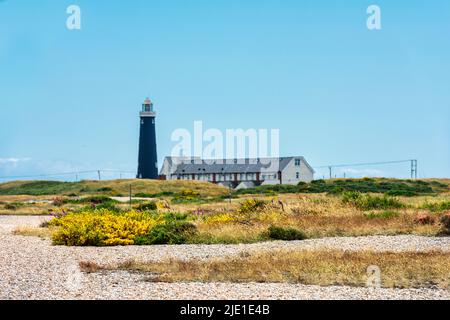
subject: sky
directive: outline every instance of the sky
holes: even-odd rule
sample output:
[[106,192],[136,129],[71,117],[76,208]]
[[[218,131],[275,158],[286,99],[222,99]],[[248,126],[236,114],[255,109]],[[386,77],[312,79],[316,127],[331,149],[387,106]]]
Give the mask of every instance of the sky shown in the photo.
[[[176,145],[171,139],[171,133],[180,128],[193,129],[194,121],[203,121],[204,128],[231,129],[280,129],[280,155],[302,155],[314,167],[335,164],[417,159],[419,177],[450,177],[450,2],[446,0],[425,1],[343,0],[287,1],[263,0],[206,0],[116,1],[58,0],[24,1],[2,0],[0,4],[0,179],[5,180],[9,177],[101,169],[121,170],[132,176],[137,166],[140,107],[146,96],[150,97],[158,114],[156,119],[159,163]],[[335,176],[380,176],[409,177],[409,163],[389,165],[335,168]],[[374,4],[381,8],[381,30],[369,30],[366,25],[368,6]],[[77,5],[81,10],[81,30],[69,30],[66,25],[69,5]],[[328,170],[318,169],[316,177],[322,177]],[[75,179],[72,175],[57,178]]]

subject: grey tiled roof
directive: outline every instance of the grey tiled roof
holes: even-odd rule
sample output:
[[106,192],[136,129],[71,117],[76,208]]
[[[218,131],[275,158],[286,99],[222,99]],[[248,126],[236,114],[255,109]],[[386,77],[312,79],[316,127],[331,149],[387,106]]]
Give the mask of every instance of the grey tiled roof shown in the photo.
[[212,173],[251,173],[260,172],[262,165],[258,164],[182,164],[177,167],[175,174],[189,174]]
[[[210,160],[201,160],[201,163],[185,164],[179,164],[174,174],[199,174],[203,173],[207,174],[214,173],[257,173],[262,172],[265,168],[269,168],[272,163],[263,160],[260,162],[255,159],[238,159],[235,164],[233,160],[223,160],[219,162],[215,162]],[[283,170],[286,166],[294,157],[287,157],[285,158],[280,158],[279,166],[275,166],[274,168],[270,168],[270,171],[274,171]]]
[[[301,162],[307,166],[314,173],[313,169],[308,163],[303,156],[290,157],[270,158],[261,158],[259,162],[257,159],[237,159],[209,160],[202,160],[199,158],[192,158],[192,163],[191,164],[189,158],[182,159],[183,163],[179,164],[174,174],[178,174],[223,173],[256,173],[264,171],[264,167],[269,172],[283,171],[289,163],[295,159],[301,159]],[[172,159],[168,159],[169,163],[173,163]]]

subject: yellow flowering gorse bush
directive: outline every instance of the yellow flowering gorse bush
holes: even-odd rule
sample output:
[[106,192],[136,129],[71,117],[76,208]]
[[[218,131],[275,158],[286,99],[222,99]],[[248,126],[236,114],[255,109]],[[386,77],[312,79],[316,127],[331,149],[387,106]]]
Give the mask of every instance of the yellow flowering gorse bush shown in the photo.
[[208,224],[214,224],[227,223],[234,222],[235,220],[235,218],[231,215],[228,213],[221,213],[223,214],[219,214],[209,215],[204,217],[204,222]]
[[145,212],[130,211],[123,213],[115,213],[105,209],[98,209],[100,210],[89,211],[78,213],[70,213],[60,218],[54,219],[49,224],[58,227],[58,231],[54,233],[53,238],[54,244],[74,246],[103,246],[126,245],[133,245],[136,237],[143,236],[153,227],[157,224],[162,222],[163,217]]

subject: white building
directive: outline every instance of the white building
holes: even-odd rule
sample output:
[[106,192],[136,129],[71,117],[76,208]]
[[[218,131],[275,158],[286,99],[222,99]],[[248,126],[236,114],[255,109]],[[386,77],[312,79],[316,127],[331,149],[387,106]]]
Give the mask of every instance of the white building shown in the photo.
[[275,184],[297,184],[302,181],[309,182],[313,180],[314,172],[313,168],[308,164],[304,157],[299,156],[297,157],[263,158],[257,159],[235,159],[213,160],[203,160],[197,157],[165,157],[160,173],[161,179],[174,180],[193,180],[206,181],[220,184],[229,187],[238,188],[247,188],[260,185]]

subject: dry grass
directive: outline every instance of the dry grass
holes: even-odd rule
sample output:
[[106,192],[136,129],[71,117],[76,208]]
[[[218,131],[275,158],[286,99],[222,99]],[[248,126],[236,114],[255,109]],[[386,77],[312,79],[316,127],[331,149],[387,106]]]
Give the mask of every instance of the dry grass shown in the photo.
[[101,188],[108,187],[119,192],[127,195],[129,190],[129,185],[131,184],[133,189],[133,193],[138,193],[142,192],[152,194],[156,194],[167,191],[177,193],[187,189],[191,189],[199,192],[201,196],[218,196],[226,193],[227,189],[218,185],[210,183],[198,181],[192,181],[170,180],[172,181],[155,180],[129,179],[131,180],[93,181],[86,181],[86,187],[98,188],[101,183]]
[[211,224],[203,223],[198,223],[197,226],[199,232],[198,238],[193,240],[193,242],[200,243],[249,243],[267,239],[264,238],[264,233],[270,225],[274,225],[289,228],[297,229],[305,233],[308,238],[315,238],[348,236],[387,235],[413,234],[417,235],[432,236],[439,234],[441,227],[439,223],[435,223],[430,225],[422,225],[415,222],[415,217],[406,215],[402,217],[390,219],[369,219],[363,216],[349,217],[303,217],[298,219],[294,217],[289,217],[274,223],[268,222],[259,222],[249,225],[238,223]]
[[0,205],[0,215],[49,215],[50,209],[54,208],[55,207],[50,204],[30,204],[28,205],[24,205],[14,210],[8,209],[3,206]]
[[39,196],[19,195],[0,195],[0,202],[6,203],[11,202],[22,202],[30,200],[41,201],[52,201],[54,198],[54,196]]
[[15,229],[12,233],[15,235],[28,236],[39,237],[45,239],[51,239],[52,235],[55,230],[53,227],[49,228],[22,226],[24,227],[19,227]]
[[218,243],[229,244],[248,243],[252,243],[267,239],[262,238],[262,234],[268,229],[268,225],[261,223],[250,225],[235,223],[214,224],[214,225],[202,223],[197,223],[198,234],[189,242],[195,243],[220,244]]
[[[248,253],[242,254],[238,257],[207,260],[168,260],[160,262],[143,262],[131,261],[115,266],[108,266],[100,268],[111,270],[121,269],[152,273],[148,280],[159,282],[188,282],[192,281],[207,282],[258,282],[277,283],[282,282],[324,286],[333,285],[365,286],[368,279],[368,266],[377,266],[381,272],[381,286],[391,288],[397,287],[406,288],[419,288],[435,286],[446,289],[450,289],[450,254],[438,251],[426,252],[406,252],[402,253],[386,252],[381,253],[368,251],[354,252],[347,252],[338,250],[300,251],[286,251]],[[93,268],[86,268],[87,272]]]
[[98,271],[102,269],[102,267],[98,264],[96,262],[86,261],[81,261],[79,264],[80,269],[84,272],[89,273],[93,273]]
[[[426,201],[430,201],[429,197],[401,198],[402,202],[408,204],[406,208],[391,210],[396,214],[389,218],[384,217],[369,218],[368,213],[382,215],[383,210],[367,212],[361,211],[354,207],[342,204],[340,197],[328,196],[323,194],[313,195],[284,194],[278,197],[257,197],[269,201],[276,200],[263,212],[254,213],[250,224],[244,224],[237,221],[225,223],[209,223],[200,219],[196,222],[199,232],[199,238],[193,242],[225,243],[254,242],[261,240],[262,233],[271,225],[294,228],[301,230],[310,238],[346,236],[383,235],[412,234],[430,236],[439,234],[441,227],[436,218],[435,223],[422,225],[416,222],[417,217],[422,214],[432,214],[426,210],[418,209]],[[212,214],[219,215],[228,211],[232,217],[237,207],[237,203],[242,200],[237,199],[231,205],[223,202],[223,209],[210,207]],[[284,213],[280,206],[276,207],[279,199],[286,205]],[[446,196],[433,197],[434,201],[449,200]],[[409,201],[414,201],[410,205]]]

